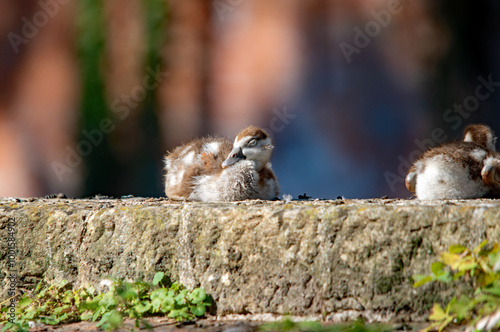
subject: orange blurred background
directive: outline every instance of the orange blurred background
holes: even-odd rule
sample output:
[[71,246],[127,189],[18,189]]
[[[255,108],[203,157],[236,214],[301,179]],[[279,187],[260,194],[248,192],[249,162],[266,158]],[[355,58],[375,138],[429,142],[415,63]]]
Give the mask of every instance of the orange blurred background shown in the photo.
[[[500,5],[493,0],[468,1],[354,0],[210,0],[4,0],[0,7],[0,196],[27,197],[63,193],[71,197],[85,197],[98,194],[109,195],[163,196],[162,158],[166,151],[190,139],[211,133],[231,137],[250,123],[267,128],[274,135],[276,147],[272,162],[280,181],[282,192],[296,196],[306,193],[314,198],[407,197],[411,195],[404,187],[404,178],[410,162],[427,147],[460,137],[465,126],[474,122],[484,122],[500,133],[500,92],[500,48],[498,16]],[[479,87],[489,94],[480,100],[475,94]]]

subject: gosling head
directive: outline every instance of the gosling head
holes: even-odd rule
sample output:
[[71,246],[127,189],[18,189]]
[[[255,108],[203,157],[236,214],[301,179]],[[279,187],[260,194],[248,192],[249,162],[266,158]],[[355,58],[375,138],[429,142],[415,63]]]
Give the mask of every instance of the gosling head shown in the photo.
[[267,132],[259,128],[252,126],[250,126],[239,133],[234,142],[232,151],[229,154],[226,160],[222,163],[222,167],[226,168],[242,160],[249,160],[254,162],[257,170],[262,169],[270,160],[274,146],[273,146],[271,138]]
[[479,124],[474,124],[466,127],[464,131],[464,142],[472,142],[480,145],[490,150],[491,151],[495,151],[496,138],[491,128],[487,126]]

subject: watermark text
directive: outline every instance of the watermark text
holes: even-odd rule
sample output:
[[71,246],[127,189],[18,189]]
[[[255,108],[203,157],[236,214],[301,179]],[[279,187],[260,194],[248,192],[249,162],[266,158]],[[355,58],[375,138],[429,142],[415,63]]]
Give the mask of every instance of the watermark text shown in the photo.
[[[500,86],[500,82],[493,81],[492,73],[487,78],[480,76],[476,77],[479,83],[474,90],[474,93],[468,96],[460,103],[455,103],[452,108],[446,109],[443,114],[443,119],[445,123],[449,124],[453,130],[457,130],[462,124],[464,119],[469,118],[472,113],[478,110],[481,101],[488,99]],[[407,159],[402,155],[398,156],[399,166],[398,164],[397,174],[387,171],[384,173],[384,177],[393,193],[396,189],[396,185],[403,183],[404,185],[406,175],[407,175],[412,164],[417,158],[431,147],[444,143],[448,138],[443,129],[438,127],[433,130],[430,138],[422,140],[414,139],[416,147],[413,151],[411,151]]]
[[8,288],[7,295],[10,297],[8,306],[7,316],[10,323],[14,323],[15,318],[16,302],[16,293],[18,282],[18,272],[16,266],[17,247],[16,238],[16,226],[15,222],[13,218],[9,218],[7,225],[7,252]]
[[[400,0],[389,0],[388,2],[387,9],[382,9],[378,11],[372,10],[369,12],[373,19],[365,24],[364,30],[357,26],[353,28],[355,33],[352,45],[344,41],[339,45],[345,58],[349,64],[351,63],[353,54],[358,54],[371,43],[372,39],[378,36],[384,28],[385,28],[391,23],[393,15],[397,15],[403,11],[403,7]],[[405,1],[413,1],[411,0],[402,0]]]
[[22,26],[20,35],[13,32],[10,32],[7,37],[16,54],[18,53],[22,44],[26,44],[38,35],[40,29],[47,25],[50,19],[57,15],[60,9],[60,6],[66,4],[71,0],[41,0],[38,2],[40,9],[33,14],[31,20],[26,17],[22,17]]

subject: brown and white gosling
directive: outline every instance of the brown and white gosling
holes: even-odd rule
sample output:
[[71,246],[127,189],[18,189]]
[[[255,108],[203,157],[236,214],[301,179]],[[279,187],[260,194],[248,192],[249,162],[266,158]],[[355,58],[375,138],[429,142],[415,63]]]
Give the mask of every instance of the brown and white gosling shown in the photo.
[[274,148],[272,140],[267,132],[254,126],[250,126],[240,132],[235,139],[233,145],[228,139],[210,137],[193,140],[178,147],[165,157],[165,193],[171,200],[188,200],[208,202],[219,201],[235,201],[249,199],[263,199],[268,200],[276,198],[279,194],[279,188],[278,181],[269,162]]
[[500,153],[494,151],[496,139],[492,130],[487,126],[479,124],[467,126],[464,132],[464,141],[446,143],[428,151],[415,161],[406,178],[406,186],[409,191],[416,193],[417,198],[421,200],[446,199],[468,199],[486,197],[500,197]]

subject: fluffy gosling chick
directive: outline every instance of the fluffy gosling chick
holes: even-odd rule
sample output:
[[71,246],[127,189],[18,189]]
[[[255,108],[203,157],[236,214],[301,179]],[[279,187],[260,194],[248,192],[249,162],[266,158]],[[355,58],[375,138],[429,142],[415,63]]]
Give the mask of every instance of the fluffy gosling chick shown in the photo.
[[279,195],[278,181],[269,162],[274,147],[271,138],[268,133],[261,129],[252,126],[241,131],[235,139],[234,144],[224,138],[206,138],[194,140],[177,148],[165,158],[165,193],[172,200],[189,200],[209,202],[218,201],[233,201],[249,199],[273,199]]
[[500,156],[495,150],[495,138],[492,130],[488,126],[478,124],[469,126],[464,130],[464,141],[447,143],[427,151],[413,164],[406,178],[406,186],[409,191],[416,193],[417,198],[421,200],[444,199],[466,199],[495,196],[500,193]]

